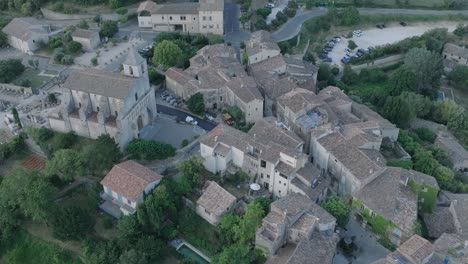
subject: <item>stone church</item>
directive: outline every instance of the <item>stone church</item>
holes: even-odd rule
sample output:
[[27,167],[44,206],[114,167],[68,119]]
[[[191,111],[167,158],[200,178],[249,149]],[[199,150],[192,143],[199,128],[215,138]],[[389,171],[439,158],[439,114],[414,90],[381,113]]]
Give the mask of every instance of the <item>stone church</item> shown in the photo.
[[123,71],[119,73],[93,69],[73,69],[62,88],[63,93],[61,105],[58,110],[49,115],[49,125],[54,131],[65,132],[73,131],[80,136],[94,139],[103,134],[108,134],[113,137],[123,150],[131,139],[138,137],[141,129],[152,122],[157,113],[156,106],[155,94],[149,83],[147,63],[135,50],[131,48],[126,59],[123,63]]

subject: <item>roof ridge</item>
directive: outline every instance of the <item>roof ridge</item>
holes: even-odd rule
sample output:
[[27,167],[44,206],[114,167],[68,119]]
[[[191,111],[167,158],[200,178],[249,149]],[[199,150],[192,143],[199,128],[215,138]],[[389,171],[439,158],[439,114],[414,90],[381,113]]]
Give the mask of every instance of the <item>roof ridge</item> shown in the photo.
[[128,160],[126,161],[115,165],[118,167],[118,168],[127,172],[131,175],[136,177],[144,181],[144,182],[148,182],[148,181],[139,176],[135,174],[129,170],[125,169],[126,168],[121,167],[121,164],[128,163],[136,163],[144,167],[145,169],[146,167],[134,161]]

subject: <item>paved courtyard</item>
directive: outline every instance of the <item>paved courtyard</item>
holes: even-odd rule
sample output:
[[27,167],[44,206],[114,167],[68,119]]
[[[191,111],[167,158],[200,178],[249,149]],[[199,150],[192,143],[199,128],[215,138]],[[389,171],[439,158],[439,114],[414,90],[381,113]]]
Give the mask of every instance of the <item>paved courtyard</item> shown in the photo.
[[336,255],[333,261],[333,264],[346,264],[350,263],[355,264],[366,264],[371,263],[377,260],[386,256],[390,251],[378,243],[373,234],[367,231],[360,226],[354,219],[350,219],[347,228],[346,235],[350,237],[355,237],[354,241],[356,248],[353,253],[353,258],[352,262],[348,261],[346,258],[341,255]]
[[201,129],[200,127],[187,124],[183,123],[178,123],[175,121],[175,117],[163,114],[159,114],[156,118],[152,125],[149,125],[143,128],[140,132],[140,137],[144,139],[150,140],[154,140],[164,142],[170,144],[176,148],[180,148],[183,140],[186,139],[190,142],[202,135],[206,134],[205,130]]

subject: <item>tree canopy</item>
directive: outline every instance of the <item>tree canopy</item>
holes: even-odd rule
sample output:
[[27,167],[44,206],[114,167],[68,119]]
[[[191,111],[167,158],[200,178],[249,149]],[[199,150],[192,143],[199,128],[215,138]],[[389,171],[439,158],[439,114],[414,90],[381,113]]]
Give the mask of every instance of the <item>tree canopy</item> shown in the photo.
[[110,38],[114,36],[119,30],[118,25],[116,21],[106,20],[102,22],[100,26],[100,34],[102,37],[106,37]]
[[204,99],[202,94],[201,93],[197,93],[193,95],[186,101],[187,106],[191,112],[201,115],[204,113],[205,109]]
[[414,74],[415,78],[415,84],[416,92],[432,97],[434,96],[439,84],[440,79],[443,71],[442,60],[441,55],[435,52],[432,52],[424,48],[412,48],[406,55],[404,60],[404,64],[407,69]]
[[342,227],[346,226],[349,220],[349,214],[350,216],[351,209],[349,205],[345,203],[345,201],[340,198],[336,196],[333,196],[321,203],[321,206],[337,219],[337,223]]
[[20,59],[7,59],[5,60],[0,60],[0,83],[9,83],[11,82],[20,75],[25,69]]
[[153,63],[157,65],[162,65],[167,68],[173,66],[178,62],[182,55],[182,51],[181,48],[172,41],[168,40],[164,40],[158,44],[157,45],[154,50]]

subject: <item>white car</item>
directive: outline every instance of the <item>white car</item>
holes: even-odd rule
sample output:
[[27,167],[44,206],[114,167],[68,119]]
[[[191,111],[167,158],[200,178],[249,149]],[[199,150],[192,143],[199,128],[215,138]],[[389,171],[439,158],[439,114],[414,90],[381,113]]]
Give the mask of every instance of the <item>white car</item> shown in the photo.
[[189,116],[187,116],[185,120],[187,123],[190,123],[194,125],[197,125],[198,123],[193,117]]
[[267,8],[274,8],[275,6],[275,4],[273,3],[268,3],[264,6]]

